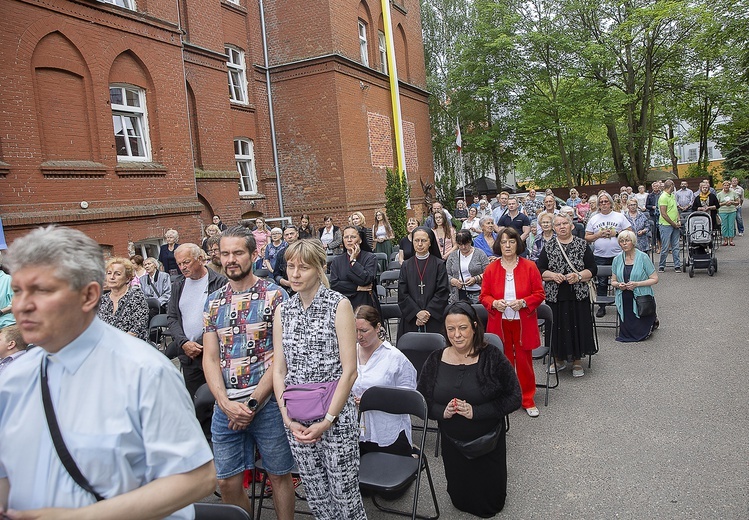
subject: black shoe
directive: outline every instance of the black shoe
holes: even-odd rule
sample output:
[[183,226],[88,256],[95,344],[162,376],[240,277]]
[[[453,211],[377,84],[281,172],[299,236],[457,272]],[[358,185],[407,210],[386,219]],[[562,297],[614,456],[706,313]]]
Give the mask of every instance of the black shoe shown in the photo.
[[601,318],[605,316],[606,315],[606,311],[605,307],[599,307],[598,311],[596,312],[596,316],[597,318]]

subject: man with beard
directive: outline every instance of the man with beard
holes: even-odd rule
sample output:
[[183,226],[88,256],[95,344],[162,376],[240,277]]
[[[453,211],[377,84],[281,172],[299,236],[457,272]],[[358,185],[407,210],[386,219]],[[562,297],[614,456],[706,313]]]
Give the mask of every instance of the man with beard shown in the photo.
[[220,241],[221,260],[230,282],[210,295],[204,309],[204,369],[209,388],[216,400],[211,429],[217,475],[223,502],[240,506],[250,513],[250,503],[243,489],[243,472],[254,468],[255,448],[259,451],[272,484],[274,505],[278,519],[292,520],[294,515],[294,491],[291,473],[294,463],[285,433],[282,417],[274,397],[271,365],[273,361],[273,316],[277,306],[287,297],[285,291],[276,284],[255,276],[251,269],[258,256],[254,237],[245,227],[237,226],[224,231]]
[[221,262],[219,244],[221,236],[220,233],[206,239],[206,246],[209,257],[209,261],[207,262],[206,267],[220,275],[225,276],[225,272]]

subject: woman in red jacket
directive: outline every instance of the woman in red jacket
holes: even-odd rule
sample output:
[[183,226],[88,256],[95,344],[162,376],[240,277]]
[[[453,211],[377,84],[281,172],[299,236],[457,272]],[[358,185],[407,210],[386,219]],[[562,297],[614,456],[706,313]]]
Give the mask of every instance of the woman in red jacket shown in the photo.
[[525,249],[524,243],[515,229],[507,226],[499,235],[492,248],[499,260],[491,263],[485,271],[479,300],[489,313],[487,331],[498,335],[503,341],[505,354],[516,370],[522,393],[522,406],[531,417],[537,417],[540,413],[534,401],[536,387],[531,351],[540,345],[540,336],[537,321],[536,309],[546,298],[540,273],[535,263],[519,256]]

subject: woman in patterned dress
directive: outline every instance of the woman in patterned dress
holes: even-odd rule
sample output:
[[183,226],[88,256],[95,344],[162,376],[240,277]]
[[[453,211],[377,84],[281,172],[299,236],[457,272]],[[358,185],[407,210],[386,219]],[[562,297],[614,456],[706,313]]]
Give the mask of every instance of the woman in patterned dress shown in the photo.
[[[277,309],[274,319],[274,390],[287,430],[287,436],[307,493],[307,500],[316,518],[326,520],[341,519],[359,520],[366,518],[359,488],[359,431],[356,408],[351,390],[357,374],[355,319],[351,305],[343,295],[329,289],[325,272],[326,252],[318,240],[300,240],[289,245],[285,253],[289,281],[296,294]],[[298,421],[288,415],[283,399],[283,393],[288,385],[339,381],[325,418],[317,422]]]
[[[588,281],[597,275],[597,268],[591,249],[584,240],[572,235],[572,219],[565,215],[555,215],[553,222],[557,238],[547,242],[540,255],[537,265],[543,279],[546,296],[546,303],[551,307],[553,314],[553,331],[551,348],[556,358],[556,371],[552,364],[549,369],[550,373],[566,368],[568,359],[572,361],[574,378],[585,376],[581,361],[582,357],[596,353],[595,347],[589,296]],[[574,268],[574,271],[565,259],[562,249]]]
[[129,286],[134,274],[134,266],[127,258],[113,257],[106,262],[106,287],[110,291],[102,295],[98,313],[98,317],[107,323],[129,334],[144,340],[148,338],[149,310],[147,302],[140,288],[136,286]]

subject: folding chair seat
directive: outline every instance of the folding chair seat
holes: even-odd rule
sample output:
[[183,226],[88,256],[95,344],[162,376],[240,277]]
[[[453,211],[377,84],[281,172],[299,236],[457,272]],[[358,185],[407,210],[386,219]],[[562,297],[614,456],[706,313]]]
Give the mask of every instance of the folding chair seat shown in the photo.
[[[359,475],[360,486],[364,489],[375,493],[372,497],[373,502],[379,510],[416,519],[436,520],[439,516],[439,507],[433,482],[427,459],[424,455],[428,414],[426,401],[418,391],[409,389],[379,386],[374,386],[366,390],[362,396],[359,407],[360,413],[367,411],[380,411],[392,414],[408,414],[421,419],[421,432],[418,457],[378,452],[366,453],[361,457]],[[377,494],[402,491],[409,486],[415,481],[411,512],[396,509],[380,504]],[[430,516],[417,513],[422,471],[426,473],[434,506],[435,514]]]
[[251,520],[252,517],[243,509],[238,506],[229,504],[195,503],[195,520]]

